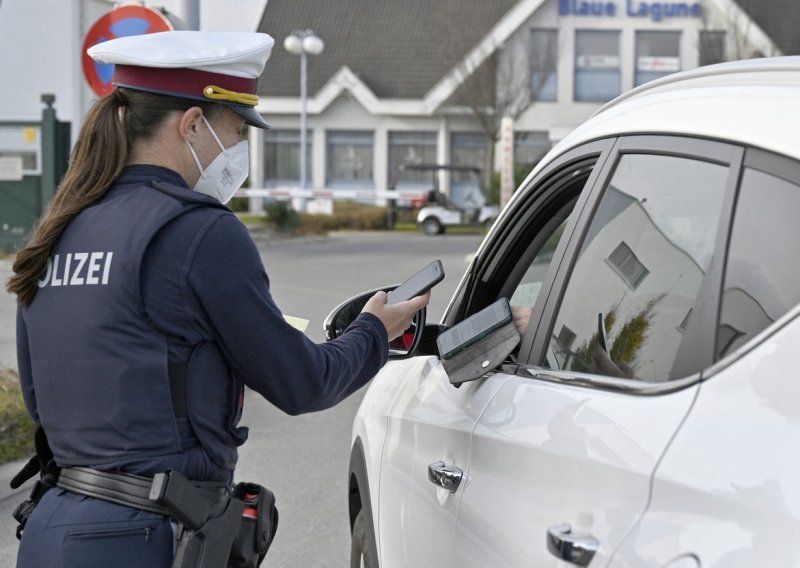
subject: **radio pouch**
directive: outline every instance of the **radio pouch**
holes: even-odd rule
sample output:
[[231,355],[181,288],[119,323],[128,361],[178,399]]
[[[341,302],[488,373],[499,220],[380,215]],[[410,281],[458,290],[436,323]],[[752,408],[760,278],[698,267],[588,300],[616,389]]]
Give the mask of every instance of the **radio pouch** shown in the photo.
[[268,489],[258,484],[245,482],[241,482],[236,485],[233,492],[233,497],[244,501],[245,505],[239,529],[234,541],[228,564],[229,568],[255,568],[261,565],[273,540],[277,530],[278,522],[278,511],[276,507],[274,494]]
[[510,322],[495,330],[460,352],[447,359],[442,359],[442,364],[452,385],[459,386],[465,382],[474,381],[502,364],[518,345],[521,339],[514,323]]

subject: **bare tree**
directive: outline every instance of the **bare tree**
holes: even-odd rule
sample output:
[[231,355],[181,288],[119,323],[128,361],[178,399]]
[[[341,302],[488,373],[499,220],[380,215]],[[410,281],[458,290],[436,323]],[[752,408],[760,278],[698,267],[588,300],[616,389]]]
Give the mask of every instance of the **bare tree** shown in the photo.
[[[712,20],[713,9],[720,4],[705,0],[702,5],[701,33],[698,39],[698,46],[701,56],[701,64],[762,57],[775,55],[770,48],[767,52],[760,51],[750,43],[749,38],[753,23],[748,14],[752,9],[757,9],[758,3],[753,0],[738,0],[738,3],[729,2],[723,13],[718,14],[717,20]],[[714,31],[724,35],[722,40],[713,36]]]
[[516,119],[538,100],[549,81],[554,80],[557,61],[556,42],[539,42],[533,47],[524,34],[515,41],[510,41],[494,50],[490,56],[476,69],[470,69],[465,62],[460,63],[458,70],[462,83],[448,102],[449,105],[468,108],[479,124],[486,141],[486,149],[483,167],[484,187],[488,189],[491,185],[495,159],[495,148],[500,136],[501,121],[505,117]]

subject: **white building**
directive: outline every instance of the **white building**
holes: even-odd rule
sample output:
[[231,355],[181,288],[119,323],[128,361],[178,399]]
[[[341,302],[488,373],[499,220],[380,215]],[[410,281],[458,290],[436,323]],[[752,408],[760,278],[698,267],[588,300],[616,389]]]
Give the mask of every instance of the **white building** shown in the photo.
[[[495,135],[502,114],[514,116],[514,161],[532,165],[553,144],[613,96],[661,74],[721,60],[792,52],[800,47],[794,28],[798,18],[787,0],[689,0],[685,2],[650,2],[638,0],[349,0],[199,0],[201,30],[262,30],[276,38],[276,46],[260,83],[260,109],[274,129],[250,135],[253,154],[252,187],[300,186],[300,60],[283,49],[283,40],[295,29],[313,29],[325,42],[325,51],[309,58],[308,137],[309,187],[321,189],[357,188],[380,191],[392,187],[423,188],[430,184],[429,174],[399,170],[402,163],[437,162],[496,168],[504,151],[499,141],[487,152],[487,133]],[[0,7],[0,73],[7,79],[0,93],[0,122],[38,120],[42,111],[41,93],[54,93],[58,118],[73,123],[72,140],[76,138],[79,124],[95,97],[84,78],[82,63],[83,42],[93,23],[118,4],[107,0],[2,0]],[[161,10],[180,28],[179,14],[188,0],[158,0],[147,5]],[[0,131],[0,157],[18,151],[10,145]],[[439,182],[446,191],[452,182],[442,173]],[[771,38],[755,20],[773,33]]]
[[[650,2],[638,0],[450,0],[360,1],[344,2],[271,0],[258,29],[276,37],[276,49],[259,84],[262,101],[258,107],[273,129],[254,141],[263,169],[255,169],[253,181],[255,186],[280,187],[300,185],[299,57],[281,49],[282,40],[296,29],[311,29],[325,41],[325,51],[309,58],[308,131],[309,188],[373,188],[377,190],[425,187],[431,181],[418,172],[403,171],[397,167],[404,162],[431,162],[498,167],[503,149],[498,139],[493,159],[480,118],[489,123],[488,133],[496,135],[501,114],[514,116],[514,161],[518,164],[534,164],[548,148],[613,97],[642,83],[668,73],[730,59],[783,54],[777,43],[738,5],[729,0],[690,0],[686,2]],[[778,10],[772,1],[755,6],[770,11]],[[446,189],[449,181],[441,173],[440,185]]]

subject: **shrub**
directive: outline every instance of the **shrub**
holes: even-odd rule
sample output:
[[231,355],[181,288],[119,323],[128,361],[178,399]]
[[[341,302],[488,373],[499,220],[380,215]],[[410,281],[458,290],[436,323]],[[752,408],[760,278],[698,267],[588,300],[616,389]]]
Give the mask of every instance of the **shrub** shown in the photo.
[[33,444],[35,425],[28,415],[23,402],[17,373],[9,369],[0,369],[0,464],[31,455],[34,451]]
[[265,206],[266,216],[266,222],[274,226],[278,230],[284,232],[293,232],[300,223],[300,218],[297,212],[292,209],[288,202],[280,201],[274,201],[269,203]]
[[268,204],[265,209],[267,214],[265,221],[268,225],[281,232],[297,235],[308,234],[324,234],[328,232],[342,229],[357,230],[378,230],[387,229],[387,208],[349,202],[334,202],[333,215],[301,213],[294,211],[287,202],[276,201]]
[[353,230],[380,230],[387,229],[387,208],[349,202],[334,202],[334,211],[332,215],[307,214],[301,214],[300,219],[304,232],[316,234],[323,233],[334,230],[346,229]]

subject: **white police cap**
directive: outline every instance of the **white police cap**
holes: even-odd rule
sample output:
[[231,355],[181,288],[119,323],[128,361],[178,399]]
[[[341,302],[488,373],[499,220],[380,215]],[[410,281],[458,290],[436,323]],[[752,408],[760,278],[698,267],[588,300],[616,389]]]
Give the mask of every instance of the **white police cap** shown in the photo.
[[88,49],[87,54],[98,62],[115,65],[112,82],[115,86],[167,95],[222,104],[244,117],[247,123],[257,127],[268,128],[267,124],[254,108],[258,101],[257,82],[270,55],[274,42],[273,38],[264,33],[230,32],[169,31],[149,34],[122,37],[97,44]]

